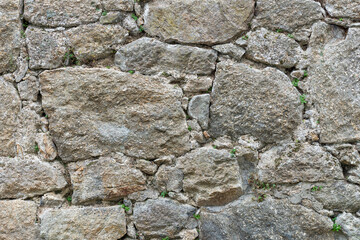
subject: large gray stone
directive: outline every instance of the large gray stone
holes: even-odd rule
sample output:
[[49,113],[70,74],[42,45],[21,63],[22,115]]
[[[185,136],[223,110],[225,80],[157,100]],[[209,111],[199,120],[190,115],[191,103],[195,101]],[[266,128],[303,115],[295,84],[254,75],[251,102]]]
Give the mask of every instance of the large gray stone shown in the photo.
[[40,78],[43,108],[50,117],[50,131],[58,150],[59,154],[63,161],[71,161],[99,156],[112,152],[122,152],[130,156],[147,159],[154,159],[160,156],[173,154],[178,155],[182,154],[189,150],[188,138],[189,134],[186,123],[186,117],[181,106],[182,93],[180,89],[164,83],[157,79],[135,74],[134,75],[113,70],[94,68],[90,69],[80,68],[66,68],[42,72]]
[[144,175],[138,170],[131,166],[127,161],[126,157],[119,155],[114,158],[106,157],[102,157],[97,160],[88,160],[69,164],[68,167],[71,179],[73,189],[72,202],[74,204],[94,202],[98,200],[103,200],[107,201],[111,200],[116,201],[132,193],[146,189],[145,183],[146,179]]
[[144,235],[150,239],[152,237],[167,237],[174,238],[181,230],[189,222],[196,210],[195,208],[189,205],[183,205],[176,202],[172,200],[160,198],[155,200],[148,200],[145,202],[135,203],[134,210],[134,222],[138,232]]
[[251,195],[221,208],[203,208],[201,212],[200,225],[200,239],[215,240],[221,240],[226,239],[231,240],[248,239],[246,240],[273,239],[293,239],[300,240],[307,239],[328,240],[333,239],[331,231],[332,227],[332,221],[328,218],[300,205],[292,205],[286,201],[267,199],[260,203],[251,199]]
[[0,102],[3,104],[0,104],[0,133],[1,131],[0,138],[0,156],[15,156],[16,151],[15,144],[15,136],[17,124],[17,117],[20,111],[21,106],[21,102],[18,94],[16,90],[12,84],[6,81],[0,76]]
[[301,27],[305,26],[310,25],[317,20],[323,19],[324,10],[321,7],[320,3],[312,0],[258,0],[256,7],[256,15],[252,22],[252,29],[260,26],[274,30],[280,29],[285,31],[292,32]]
[[135,70],[145,74],[152,74],[165,71],[174,70],[184,73],[197,74],[210,74],[215,68],[215,66],[217,55],[214,50],[204,49],[196,47],[184,46],[164,43],[154,39],[144,37],[120,48],[115,57],[115,63],[124,71]]
[[0,0],[0,54],[0,74],[6,72],[11,72],[15,71],[17,67],[16,64],[17,57],[19,56],[20,50],[20,36],[21,38],[20,29],[20,22],[19,15],[20,9],[18,0]]
[[198,206],[205,206],[224,205],[238,198],[243,192],[239,166],[236,158],[231,156],[229,152],[225,150],[218,150],[211,148],[204,147],[195,150],[181,157],[177,161],[177,167],[181,169],[184,173],[183,188],[185,193],[187,193],[193,197]]
[[291,85],[291,82],[287,76],[279,70],[269,67],[262,70],[258,70],[244,64],[228,62],[220,62],[217,66],[216,75],[212,92],[212,104],[210,108],[210,131],[212,136],[217,137],[224,135],[228,135],[237,138],[242,135],[249,134],[266,143],[278,141],[290,137],[295,129],[301,122],[303,108],[300,103],[299,94],[295,88]]
[[221,0],[209,0],[205,1],[199,0],[171,1],[173,0],[154,0],[145,5],[144,21],[145,21],[144,27],[146,32],[153,36],[158,36],[167,41],[176,41],[184,43],[191,43],[214,44],[224,42],[247,30],[249,21],[253,15],[254,7],[254,0],[235,0],[231,1]]
[[65,187],[67,183],[62,173],[61,164],[51,164],[40,160],[34,156],[30,156],[23,159],[13,158],[8,158],[4,157],[0,158],[0,199],[9,198],[25,198],[43,194],[47,192],[59,190]]
[[70,27],[88,23],[95,22],[100,18],[101,14],[101,6],[99,0],[65,0],[61,1],[53,0],[24,0],[24,19],[33,24],[48,27],[56,27],[61,26],[66,27]]
[[349,238],[349,240],[356,240],[360,239],[360,218],[356,218],[353,214],[348,213],[344,212],[346,213],[343,213],[338,216],[337,217],[335,222],[341,226],[341,231],[345,233]]
[[295,143],[274,147],[262,154],[257,168],[258,168],[259,179],[264,182],[279,183],[315,182],[322,181],[326,181],[334,179],[344,179],[342,169],[338,160],[329,153],[324,151],[320,146],[316,146],[305,143]]
[[31,201],[15,200],[11,200],[9,201],[0,201],[0,219],[3,221],[0,225],[0,239],[5,240],[12,240],[37,239],[37,227],[36,220],[37,208],[35,203]]
[[41,224],[40,231],[41,229],[40,235],[43,239],[50,240],[77,239],[95,239],[100,240],[119,239],[126,234],[126,220],[124,210],[118,206],[112,207],[94,207],[78,208],[58,209],[54,210],[50,209],[46,210],[40,215]]
[[325,8],[329,14],[330,16],[340,18],[344,17],[346,18],[350,18],[358,20],[360,19],[360,0],[325,0],[324,3]]
[[340,41],[330,42],[323,47],[319,57],[312,57],[312,62],[309,68],[309,89],[312,100],[319,114],[321,133],[320,140],[323,143],[351,142],[360,140],[360,130],[358,126],[360,123],[360,86],[358,83],[360,72],[360,28],[349,28],[346,39]]
[[210,95],[208,94],[202,94],[204,95],[199,95],[195,96],[190,100],[188,108],[188,112],[189,116],[197,120],[202,129],[208,129],[209,115]]

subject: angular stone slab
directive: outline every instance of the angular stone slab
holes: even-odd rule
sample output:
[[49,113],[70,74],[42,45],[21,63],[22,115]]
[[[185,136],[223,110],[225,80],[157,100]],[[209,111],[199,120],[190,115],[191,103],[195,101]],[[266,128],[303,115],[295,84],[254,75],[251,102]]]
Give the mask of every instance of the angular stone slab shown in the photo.
[[325,0],[324,3],[325,8],[327,12],[328,12],[330,16],[338,18],[350,18],[358,20],[360,19],[360,0]]
[[153,36],[158,36],[167,41],[177,41],[183,43],[214,44],[224,42],[247,30],[249,21],[253,15],[254,7],[254,0],[234,0],[230,1],[222,0],[206,0],[208,1],[194,0],[177,1],[169,0],[154,0],[145,5],[144,21],[145,21],[144,27],[146,32]]
[[43,72],[40,76],[43,108],[49,117],[51,135],[58,149],[59,154],[63,161],[72,161],[94,157],[113,152],[122,152],[130,156],[147,159],[154,159],[160,156],[173,154],[178,155],[182,154],[189,150],[188,138],[189,132],[186,125],[185,114],[182,109],[181,104],[182,94],[181,90],[154,78],[134,74],[134,75],[113,70],[94,68],[90,69],[82,68],[65,68]]

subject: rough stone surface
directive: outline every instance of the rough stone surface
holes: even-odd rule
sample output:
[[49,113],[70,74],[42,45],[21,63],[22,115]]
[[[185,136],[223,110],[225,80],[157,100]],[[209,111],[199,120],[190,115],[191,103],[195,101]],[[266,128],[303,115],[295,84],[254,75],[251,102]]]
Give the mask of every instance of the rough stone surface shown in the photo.
[[182,189],[182,181],[184,177],[182,171],[174,167],[168,166],[162,165],[164,166],[160,166],[155,176],[155,184],[158,189],[162,192],[163,191],[169,191],[180,192]]
[[0,218],[2,222],[0,226],[0,239],[5,240],[14,240],[33,239],[37,239],[37,230],[36,217],[37,207],[35,203],[31,201],[15,200],[9,200],[5,201],[0,201]]
[[212,48],[219,52],[223,54],[228,55],[236,60],[240,61],[242,57],[245,53],[246,52],[245,49],[242,48],[235,45],[231,43],[227,44],[217,45]]
[[60,1],[54,0],[47,0],[43,1],[39,0],[24,0],[24,19],[33,24],[48,27],[56,27],[60,26],[65,27],[70,27],[93,22],[97,21],[100,17],[101,13],[100,4],[100,0],[81,0],[83,1],[71,0]]
[[347,213],[346,212],[337,216],[335,223],[340,225],[341,227],[341,231],[345,233],[349,238],[351,240],[355,240],[360,239],[360,219],[355,217],[353,214]]
[[103,5],[106,10],[118,10],[127,11],[131,11],[133,10],[134,2],[136,1],[130,0],[101,0],[102,5]]
[[250,134],[258,138],[264,142],[275,142],[290,137],[294,129],[300,124],[302,113],[302,108],[299,97],[300,95],[292,85],[287,76],[278,70],[271,68],[267,68],[263,70],[259,70],[251,68],[247,65],[234,63],[227,61],[218,64],[212,94],[210,130],[214,136],[227,135],[237,138],[245,134]]
[[96,23],[94,24],[85,25],[70,29],[66,33],[69,38],[70,45],[76,57],[80,62],[94,60],[106,57],[112,54],[123,43],[128,35],[128,31],[119,25],[104,25]]
[[145,23],[144,27],[146,32],[153,36],[158,36],[165,40],[173,40],[185,43],[191,43],[214,44],[224,42],[232,38],[242,32],[248,29],[248,23],[253,14],[254,8],[254,0],[236,0],[232,1],[216,0],[201,1],[197,0],[175,1],[169,0],[156,0],[148,3],[145,7],[144,19]]
[[137,168],[146,174],[150,175],[154,175],[156,172],[158,168],[158,167],[154,162],[141,159],[137,161],[136,162],[136,168]]
[[215,68],[215,63],[217,55],[215,51],[196,47],[191,47],[164,43],[154,39],[144,37],[124,46],[120,48],[116,55],[115,62],[123,71],[135,70],[145,74],[151,74],[171,70],[187,73],[204,74],[210,74]]
[[240,171],[236,158],[230,156],[229,152],[225,150],[218,150],[204,147],[193,151],[178,159],[177,161],[177,165],[184,173],[183,187],[184,191],[192,196],[198,206],[210,206],[223,205],[237,199],[242,193]]
[[200,239],[218,240],[219,239],[298,239],[311,239],[326,240],[331,238],[332,221],[328,218],[316,213],[309,209],[302,206],[296,206],[284,201],[268,199],[260,203],[251,199],[251,196],[228,205],[222,208],[205,208],[201,210],[200,227]]
[[43,159],[47,161],[54,161],[57,156],[57,151],[56,147],[53,142],[51,136],[47,133],[37,133],[36,138],[36,142],[38,146],[39,150],[39,153],[42,158]]
[[165,237],[174,238],[186,224],[196,211],[196,210],[193,206],[180,204],[172,200],[166,199],[160,199],[154,200],[148,200],[145,202],[140,203],[136,203],[134,209],[134,221],[135,225],[139,232],[143,234],[147,237]]
[[60,190],[65,187],[67,183],[61,171],[61,164],[52,164],[39,160],[37,157],[34,156],[23,159],[2,157],[0,159],[0,199],[9,198],[25,198],[43,194],[50,191]]
[[280,29],[285,31],[292,32],[299,28],[304,26],[309,25],[317,20],[323,19],[324,11],[321,7],[320,3],[312,0],[258,0],[256,7],[256,15],[252,22],[252,28],[258,27],[260,26],[274,30]]
[[37,101],[38,96],[40,88],[38,80],[35,76],[31,75],[26,75],[28,76],[24,77],[24,80],[19,83],[17,85],[19,93],[21,100],[30,101]]
[[[186,141],[188,134],[184,113],[181,106],[181,92],[170,85],[161,82],[155,79],[139,75],[133,75],[106,69],[97,69],[71,68],[43,72],[40,76],[41,89],[43,98],[43,106],[46,112],[50,117],[50,131],[52,135],[60,156],[65,161],[69,161],[88,158],[105,154],[114,151],[120,151],[131,156],[149,159],[153,159],[162,155],[181,154],[187,151],[189,147]],[[67,132],[66,136],[62,132]]]
[[95,207],[77,208],[73,207],[68,209],[45,210],[45,212],[40,215],[41,224],[41,228],[40,236],[45,239],[91,239],[107,240],[110,239],[119,239],[126,234],[126,222],[124,210],[117,206],[112,207]]
[[360,18],[360,1],[358,0],[325,0],[324,3],[325,8],[329,15],[333,17],[341,18],[345,17],[346,18],[350,18],[359,20]]
[[188,108],[188,112],[189,116],[197,120],[202,129],[208,129],[209,115],[210,95],[208,94],[202,94],[204,95],[199,95],[195,96],[190,100]]
[[300,55],[302,52],[300,45],[293,39],[281,33],[272,32],[263,28],[249,34],[249,37],[246,55],[249,59],[263,63],[279,67],[290,68],[295,66],[300,59]]
[[123,156],[118,156],[119,159],[115,159],[107,157],[99,158],[99,160],[88,160],[69,164],[69,170],[73,187],[72,203],[77,204],[89,202],[94,202],[98,200],[115,200],[115,201],[132,193],[146,189],[144,175],[138,170],[130,166],[126,162]]

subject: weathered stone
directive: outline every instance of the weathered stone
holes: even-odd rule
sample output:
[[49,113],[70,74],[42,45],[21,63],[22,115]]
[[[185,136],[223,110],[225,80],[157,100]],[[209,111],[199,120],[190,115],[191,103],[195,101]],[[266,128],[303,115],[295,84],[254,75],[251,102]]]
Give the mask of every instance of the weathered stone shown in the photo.
[[196,47],[167,44],[151,38],[144,37],[120,48],[115,57],[115,63],[124,71],[135,70],[145,74],[151,74],[171,70],[176,70],[183,73],[200,74],[210,74],[215,68],[215,64],[217,55],[215,51]]
[[41,223],[41,228],[40,236],[45,239],[52,239],[56,240],[65,239],[96,239],[100,240],[119,239],[126,234],[126,220],[124,210],[118,206],[112,207],[98,207],[74,208],[74,207],[66,209],[46,210],[40,215]]
[[326,44],[321,52],[319,58],[314,58],[314,62],[310,66],[309,71],[309,83],[311,98],[319,114],[321,133],[320,138],[320,142],[325,143],[350,142],[360,140],[360,129],[357,127],[360,123],[360,87],[357,83],[359,79],[360,71],[360,28],[350,28],[345,40],[332,43]]
[[0,74],[6,72],[12,72],[16,70],[16,60],[20,53],[20,36],[21,38],[20,29],[20,24],[19,13],[20,9],[18,0],[0,0],[0,23],[1,21],[0,30]]
[[256,13],[257,13],[252,22],[252,29],[260,26],[274,30],[280,29],[285,31],[292,32],[298,28],[304,26],[310,25],[317,20],[323,19],[324,11],[321,7],[320,3],[312,0],[258,0],[256,7]]
[[106,57],[114,53],[115,49],[118,49],[125,40],[128,35],[128,31],[123,28],[119,25],[104,25],[97,23],[93,24],[85,25],[70,29],[65,33],[69,36],[70,45],[77,59],[81,62],[85,61],[94,60]]
[[154,159],[163,155],[176,154],[182,154],[189,149],[188,138],[188,132],[184,113],[181,106],[182,91],[159,80],[137,74],[133,75],[109,69],[102,69],[68,68],[42,72],[40,76],[43,108],[50,117],[50,131],[59,153],[63,161],[71,161],[81,159],[88,159],[94,156],[99,156],[111,152],[122,152],[130,156],[146,159]]
[[242,57],[245,53],[245,49],[242,48],[235,45],[231,43],[226,44],[218,45],[217,45],[212,48],[219,52],[223,54],[228,55],[236,60],[240,61]]
[[339,144],[341,145],[336,145],[334,149],[330,150],[334,154],[336,155],[340,162],[343,166],[345,170],[345,176],[348,181],[353,183],[360,184],[360,155],[356,147],[350,144]]
[[17,84],[18,88],[18,89],[21,100],[30,101],[37,101],[38,96],[40,88],[39,83],[36,77],[32,75],[27,75],[24,79],[24,80]]
[[141,31],[138,26],[136,21],[135,20],[132,16],[133,15],[127,15],[123,21],[122,23],[123,27],[127,29],[132,35],[138,35],[142,32]]
[[48,192],[50,193],[47,193],[42,196],[41,197],[40,202],[40,206],[43,207],[52,207],[59,208],[67,201],[64,197],[63,194],[57,194],[53,192]]
[[210,129],[210,135],[217,137],[223,135],[227,135],[236,138],[248,133],[266,143],[278,141],[290,137],[297,126],[300,124],[302,116],[302,108],[299,97],[300,95],[292,85],[288,77],[280,71],[269,67],[262,70],[251,68],[247,65],[234,63],[227,61],[218,64],[216,75],[212,92],[212,97]]
[[325,0],[324,2],[324,6],[329,15],[333,17],[342,18],[342,17],[355,19],[358,20],[360,19],[360,1],[358,0]]
[[283,34],[269,31],[264,28],[258,30],[249,34],[248,46],[247,47],[246,55],[249,59],[270,65],[279,67],[290,68],[295,66],[299,60],[302,52],[303,52],[299,44],[293,39]]
[[177,167],[181,169],[184,174],[183,186],[184,192],[189,193],[194,199],[198,206],[206,206],[223,205],[237,199],[242,193],[240,171],[236,158],[231,156],[229,152],[225,150],[217,150],[212,148],[202,147],[204,148],[197,149],[177,159]]
[[168,236],[168,237],[172,238],[179,233],[182,229],[192,217],[196,210],[195,208],[189,205],[183,205],[171,200],[161,198],[156,200],[148,200],[145,202],[135,203],[134,212],[134,221],[135,225],[139,232],[143,234],[147,237],[164,237]]
[[106,10],[116,10],[129,11],[133,11],[134,2],[136,1],[130,0],[101,0],[102,5],[103,5]]
[[313,182],[324,181],[335,179],[344,179],[342,169],[338,160],[329,153],[324,151],[320,146],[311,145],[307,143],[293,143],[274,147],[262,154],[258,166],[257,165],[259,177],[262,182],[281,183]]
[[221,208],[203,208],[201,212],[200,225],[200,239],[214,240],[223,239],[247,239],[251,240],[264,239],[294,239],[298,240],[309,239],[325,240],[334,239],[331,232],[332,226],[332,221],[327,217],[321,215],[307,208],[300,205],[293,205],[285,201],[269,199],[259,203],[251,199],[251,196],[247,196],[240,200]]
[[198,234],[197,229],[194,229],[190,230],[183,230],[179,233],[179,237],[180,236],[182,240],[195,240],[198,236]]
[[61,166],[58,164],[52,164],[42,161],[35,156],[29,156],[23,159],[13,158],[8,158],[4,157],[0,158],[0,198],[25,198],[43,194],[50,191],[60,190],[67,185],[66,181],[60,170]]
[[142,202],[148,199],[156,199],[160,193],[150,188],[143,191],[136,192],[132,193],[127,196],[130,200],[133,200],[138,202]]
[[142,173],[127,163],[124,156],[119,156],[116,158],[102,157],[97,160],[88,160],[69,164],[69,171],[73,188],[72,203],[77,204],[97,201],[98,200],[117,200],[128,195],[129,194],[146,189],[145,183],[146,179]]
[[56,27],[60,26],[65,27],[70,27],[88,23],[95,22],[100,18],[101,13],[100,4],[100,0],[84,0],[80,1],[74,0],[66,0],[62,1],[52,0],[41,1],[37,0],[24,0],[24,18],[29,22],[35,25],[39,25],[47,27]]
[[253,15],[254,7],[254,0],[236,0],[232,1],[216,0],[201,1],[197,0],[178,1],[166,0],[155,0],[145,5],[144,22],[145,31],[151,35],[158,36],[167,41],[173,40],[184,43],[191,43],[214,44],[224,42],[232,38],[242,32],[247,30],[249,21]]
[[47,161],[54,161],[57,156],[57,150],[55,145],[52,140],[51,136],[47,133],[37,133],[36,136],[36,141],[39,151],[39,153],[42,158],[43,159]]
[[37,231],[36,216],[37,208],[35,203],[31,201],[15,200],[11,200],[9,201],[0,201],[0,219],[3,221],[0,225],[0,239],[5,240],[10,240],[37,239]]
[[16,151],[14,135],[15,135],[17,125],[16,120],[21,108],[21,102],[16,90],[12,84],[6,81],[0,76],[0,102],[3,104],[0,104],[0,133],[1,131],[0,138],[0,156],[15,156]]
[[212,87],[213,82],[213,78],[212,77],[192,75],[184,77],[184,83],[183,87],[182,87],[185,93],[205,92],[210,90],[209,89]]
[[108,12],[105,16],[101,16],[100,21],[101,24],[110,24],[117,23],[121,22],[126,18],[127,14],[123,12],[119,12],[115,11],[117,12]]
[[162,165],[158,170],[155,176],[155,184],[157,188],[161,191],[169,191],[180,192],[182,189],[182,181],[184,176],[181,170],[177,169],[178,168]]
[[30,57],[29,64],[30,69],[52,69],[57,68],[63,65],[65,55],[68,50],[66,42],[66,38],[63,32],[58,30],[48,29],[48,30],[31,26],[29,26],[25,33],[29,56]]
[[353,214],[347,213],[345,212],[337,216],[335,223],[341,226],[341,231],[346,234],[349,238],[349,240],[356,240],[360,239],[360,219],[355,217]]
[[209,119],[209,115],[210,95],[208,94],[202,94],[204,95],[199,95],[195,96],[190,100],[188,108],[188,112],[189,116],[197,120],[200,125],[204,130],[208,128]]
[[150,175],[154,175],[156,172],[158,167],[154,162],[146,160],[141,159],[136,161],[136,168],[137,168],[143,172]]

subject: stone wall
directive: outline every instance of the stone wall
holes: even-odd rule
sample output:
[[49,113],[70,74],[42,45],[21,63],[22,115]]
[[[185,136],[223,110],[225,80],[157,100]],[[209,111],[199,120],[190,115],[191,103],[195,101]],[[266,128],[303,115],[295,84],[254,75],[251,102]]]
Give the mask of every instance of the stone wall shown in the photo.
[[119,240],[168,240],[172,239],[231,240],[293,239],[306,240],[360,240],[360,0],[80,0],[0,0],[0,240]]

